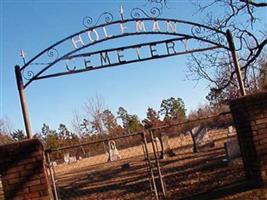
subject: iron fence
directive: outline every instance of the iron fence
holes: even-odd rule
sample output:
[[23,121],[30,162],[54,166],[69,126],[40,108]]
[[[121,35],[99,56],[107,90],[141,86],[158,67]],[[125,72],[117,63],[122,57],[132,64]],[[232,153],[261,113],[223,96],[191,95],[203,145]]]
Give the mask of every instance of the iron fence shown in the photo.
[[53,186],[55,199],[162,199],[184,199],[189,198],[206,193],[211,193],[219,189],[229,187],[246,182],[244,168],[237,137],[231,113],[223,113],[219,115],[198,119],[188,120],[181,123],[169,124],[159,127],[151,128],[140,133],[130,134],[117,137],[103,139],[56,149],[46,151],[48,163],[48,169],[51,179],[51,185]]
[[48,171],[53,189],[55,199],[140,199],[159,199],[155,182],[153,175],[154,171],[152,170],[153,164],[150,160],[149,155],[152,151],[151,144],[147,144],[144,133],[137,133],[135,134],[130,134],[118,137],[104,139],[90,142],[56,149],[51,149],[46,151],[48,164]]
[[243,161],[241,156],[237,137],[231,113],[224,113],[214,116],[200,119],[190,120],[180,123],[167,125],[150,129],[150,137],[154,144],[156,153],[154,159],[158,161],[161,173],[163,181],[162,187],[165,194],[166,199],[186,199],[196,195],[211,193],[219,189],[229,187],[246,182]]

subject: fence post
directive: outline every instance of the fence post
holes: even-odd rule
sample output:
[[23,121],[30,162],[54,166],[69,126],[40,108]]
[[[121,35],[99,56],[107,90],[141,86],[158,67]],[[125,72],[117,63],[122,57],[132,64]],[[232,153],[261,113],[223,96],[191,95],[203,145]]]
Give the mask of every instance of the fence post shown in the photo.
[[20,68],[17,64],[15,67],[15,71],[17,86],[19,92],[19,96],[21,105],[22,111],[24,122],[25,127],[27,136],[28,139],[32,138],[32,134],[30,122],[29,116],[27,108],[25,95],[24,91],[24,87],[21,73]]
[[234,63],[235,69],[236,72],[239,85],[239,88],[242,96],[245,96],[246,94],[245,87],[244,89],[244,84],[240,68],[237,56],[235,47],[232,35],[229,29],[227,29],[226,34],[227,39],[229,47],[232,57]]

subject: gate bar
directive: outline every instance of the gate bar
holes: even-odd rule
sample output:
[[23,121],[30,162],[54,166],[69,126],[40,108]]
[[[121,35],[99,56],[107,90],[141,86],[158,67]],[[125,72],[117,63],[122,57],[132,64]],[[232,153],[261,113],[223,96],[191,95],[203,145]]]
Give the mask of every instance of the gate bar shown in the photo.
[[148,150],[146,137],[144,131],[142,134],[144,144],[144,148],[146,153],[145,154],[147,158],[147,161],[151,176],[154,190],[155,195],[156,199],[157,200],[159,200],[159,198],[156,184],[155,179],[155,178],[152,166],[151,161],[149,157],[149,153]]
[[[144,141],[142,147],[143,151],[144,159],[146,162],[147,174],[150,174],[150,170],[148,160],[146,153]],[[151,192],[153,192],[154,189],[153,188],[151,177],[151,176],[148,177],[149,181],[150,187]]]
[[50,171],[50,177],[51,179],[53,192],[54,200],[58,200],[57,190],[56,187],[54,175],[54,168],[52,171],[51,166],[52,165],[51,162],[49,152],[46,152],[47,159],[48,163],[49,173]]
[[154,154],[154,155],[156,162],[158,173],[161,187],[164,198],[166,199],[166,193],[165,186],[164,184],[162,175],[159,162],[158,157],[158,152],[156,152],[155,142],[154,139],[155,139],[154,136],[153,131],[149,130],[151,139],[152,146]]

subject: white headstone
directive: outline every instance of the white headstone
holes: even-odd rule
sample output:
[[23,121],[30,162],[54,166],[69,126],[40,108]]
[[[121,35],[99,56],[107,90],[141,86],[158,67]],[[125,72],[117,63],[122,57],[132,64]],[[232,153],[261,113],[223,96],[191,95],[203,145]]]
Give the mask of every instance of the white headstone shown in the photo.
[[115,141],[111,140],[113,141],[109,141],[109,157],[108,161],[115,161],[121,159],[121,156],[119,154],[118,150],[117,150]]
[[69,157],[69,163],[72,163],[77,162],[77,161],[76,157]]
[[64,153],[64,163],[69,163],[69,153]]

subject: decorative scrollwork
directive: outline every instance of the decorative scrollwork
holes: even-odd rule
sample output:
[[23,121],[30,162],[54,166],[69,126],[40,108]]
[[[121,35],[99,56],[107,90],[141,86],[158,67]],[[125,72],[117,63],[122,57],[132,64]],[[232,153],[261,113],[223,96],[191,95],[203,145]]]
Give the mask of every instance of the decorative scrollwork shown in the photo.
[[145,11],[142,9],[138,8],[134,8],[132,9],[130,14],[133,19],[138,19],[142,17],[142,16],[147,17],[156,18],[160,16],[161,14],[161,12],[159,8],[155,7],[154,7],[150,9],[149,14]]
[[32,71],[26,71],[25,73],[25,70],[22,70],[22,74],[23,78],[27,80],[31,80],[34,76],[34,72]]
[[113,15],[112,14],[108,12],[105,12],[101,14],[96,22],[95,26],[98,25],[98,24],[102,17],[103,19],[104,17],[104,22],[107,23],[111,23],[113,20]]
[[191,34],[194,36],[199,36],[203,31],[201,27],[199,26],[192,26],[191,29]]
[[161,14],[161,10],[159,8],[155,7],[154,7],[150,9],[150,12],[153,18],[156,18],[160,16]]
[[93,20],[91,17],[87,16],[86,15],[83,19],[83,26],[86,28],[88,28],[92,26]]
[[54,60],[58,59],[59,55],[59,53],[57,49],[53,48],[49,49],[47,52],[47,56],[50,58]]
[[112,22],[114,17],[113,16],[112,14],[108,12],[105,12],[101,14],[98,18],[95,24],[93,24],[93,19],[91,17],[87,16],[83,18],[83,25],[85,28],[89,28],[93,26],[91,25],[97,26],[101,19],[104,19],[104,23],[110,23]]

